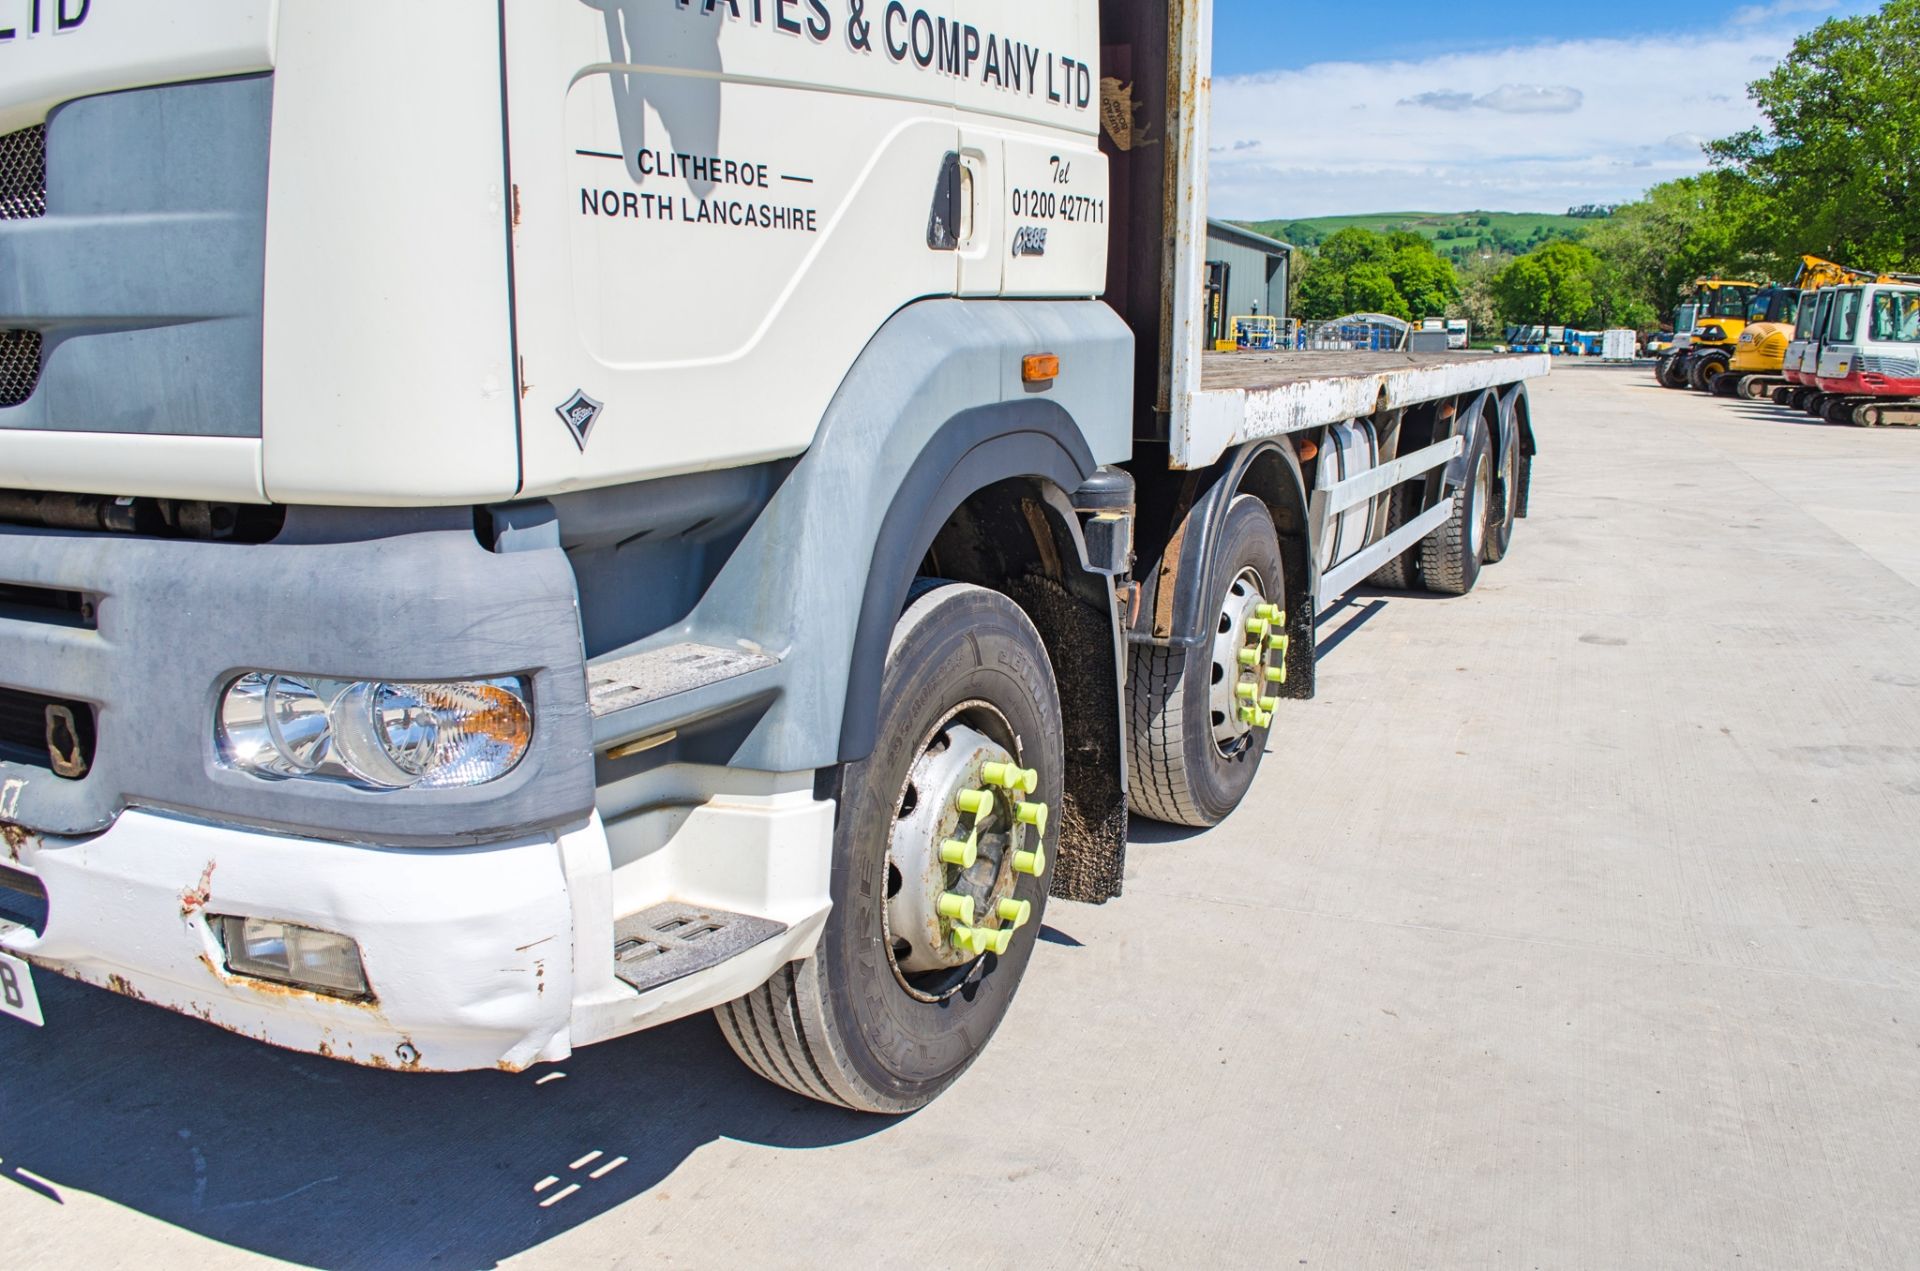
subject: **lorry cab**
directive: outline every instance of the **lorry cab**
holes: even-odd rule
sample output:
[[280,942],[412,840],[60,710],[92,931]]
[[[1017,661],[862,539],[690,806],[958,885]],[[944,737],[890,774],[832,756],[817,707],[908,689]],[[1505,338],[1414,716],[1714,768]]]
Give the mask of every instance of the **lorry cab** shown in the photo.
[[1212,9],[1206,0],[964,0],[957,15],[899,3],[413,0],[379,9],[328,0],[48,1],[0,36],[0,887],[39,906],[0,922],[0,1013],[35,1021],[34,974],[72,976],[276,1045],[382,1068],[519,1071],[607,1039],[707,1010],[748,1067],[802,1095],[876,1113],[911,1112],[959,1078],[995,1031],[1028,967],[1050,898],[1105,902],[1121,895],[1130,814],[1201,828],[1231,816],[1253,787],[1279,713],[1314,696],[1318,616],[1363,582],[1460,596],[1508,553],[1536,452],[1526,385],[1547,358],[1354,351],[1204,353]]

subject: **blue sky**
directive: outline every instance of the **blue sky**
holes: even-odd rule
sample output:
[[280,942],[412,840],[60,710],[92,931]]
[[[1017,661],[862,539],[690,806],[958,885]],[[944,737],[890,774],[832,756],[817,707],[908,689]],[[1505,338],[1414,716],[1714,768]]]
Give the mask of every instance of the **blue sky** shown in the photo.
[[1703,169],[1702,143],[1756,122],[1744,85],[1768,70],[1801,33],[1828,16],[1876,7],[1844,0],[1704,0],[1688,5],[1450,3],[1374,0],[1348,5],[1267,0],[1216,0],[1213,212],[1237,219],[1409,210],[1561,211],[1574,203],[1623,201],[1657,182]]

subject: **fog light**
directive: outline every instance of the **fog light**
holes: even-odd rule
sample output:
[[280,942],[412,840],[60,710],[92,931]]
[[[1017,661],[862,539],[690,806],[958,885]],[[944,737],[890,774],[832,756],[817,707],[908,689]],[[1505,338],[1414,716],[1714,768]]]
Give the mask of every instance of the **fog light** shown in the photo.
[[280,921],[219,915],[214,921],[226,951],[226,966],[233,974],[277,982],[333,996],[360,998],[370,995],[357,942],[348,937]]

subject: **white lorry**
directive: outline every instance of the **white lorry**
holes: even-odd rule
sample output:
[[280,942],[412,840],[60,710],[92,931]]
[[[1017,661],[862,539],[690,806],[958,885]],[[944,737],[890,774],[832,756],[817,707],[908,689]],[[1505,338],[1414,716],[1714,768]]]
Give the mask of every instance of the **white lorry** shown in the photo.
[[708,1009],[752,1069],[817,1099],[896,1114],[932,1100],[987,1044],[1028,965],[1048,900],[1118,897],[1130,813],[1196,826],[1228,817],[1260,768],[1275,713],[1314,693],[1316,615],[1362,581],[1460,594],[1509,546],[1535,451],[1525,383],[1547,360],[1443,354],[1202,354],[1210,16],[1207,0],[408,0],[0,0],[0,900],[0,1012],[39,1021],[34,977],[69,975],[281,1046],[394,1069],[523,1069],[595,1042]]

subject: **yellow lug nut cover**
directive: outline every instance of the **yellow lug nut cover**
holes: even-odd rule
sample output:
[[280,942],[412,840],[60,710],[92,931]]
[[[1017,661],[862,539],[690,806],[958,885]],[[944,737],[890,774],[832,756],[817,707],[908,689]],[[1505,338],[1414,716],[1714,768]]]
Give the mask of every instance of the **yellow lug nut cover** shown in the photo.
[[1013,856],[1013,866],[1016,873],[1036,877],[1043,877],[1046,867],[1046,855],[1043,847],[1037,847],[1030,851],[1016,851]]
[[1257,724],[1259,713],[1256,707],[1249,705],[1240,708],[1239,715],[1240,720],[1244,725],[1253,726]]
[[940,896],[936,906],[940,916],[965,926],[971,926],[975,918],[975,907],[973,897],[947,893]]
[[1284,684],[1287,678],[1287,673],[1284,666],[1266,668],[1266,678],[1269,683]]
[[1257,666],[1260,660],[1260,653],[1258,649],[1248,648],[1240,651],[1237,655],[1241,666],[1251,668]]
[[1268,649],[1280,652],[1284,655],[1287,651],[1289,646],[1289,637],[1283,634],[1268,637]]
[[940,857],[944,864],[969,870],[978,860],[977,834],[966,841],[956,840],[947,840],[940,849]]
[[956,797],[956,807],[963,813],[978,815],[990,809],[992,802],[992,796],[987,790],[961,790]]
[[1050,815],[1050,810],[1046,804],[1037,802],[1023,802],[1016,806],[1016,817],[1019,823],[1035,827],[1042,836],[1044,836]]
[[1014,939],[1014,930],[1010,928],[1004,928],[997,931],[982,933],[987,936],[990,950],[998,956],[1005,956],[1009,951]]
[[982,779],[991,785],[997,785],[1009,790],[1018,790],[1030,793],[1037,789],[1038,773],[1034,770],[1020,768],[1014,764],[993,762],[982,766]]
[[1249,683],[1242,683],[1236,686],[1236,697],[1246,701],[1252,701],[1260,695],[1257,685]]
[[1261,712],[1256,719],[1256,726],[1262,729],[1270,728],[1273,717],[1271,713]]
[[1247,631],[1251,634],[1258,636],[1266,636],[1272,627],[1265,617],[1256,617],[1248,620]]
[[957,925],[952,928],[951,938],[955,948],[962,953],[971,951],[976,933],[974,928]]
[[1263,713],[1270,714],[1279,710],[1281,699],[1274,697],[1262,697],[1259,702],[1259,707]]
[[1016,930],[1027,924],[1031,917],[1032,905],[1030,901],[1008,898],[1004,898],[997,903],[996,912],[999,918],[1011,928]]

